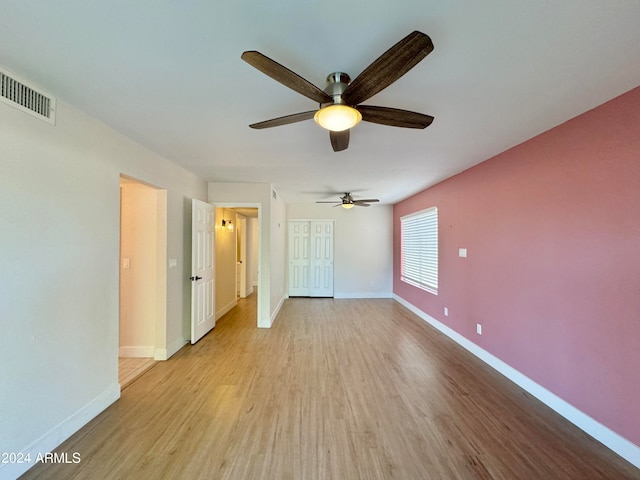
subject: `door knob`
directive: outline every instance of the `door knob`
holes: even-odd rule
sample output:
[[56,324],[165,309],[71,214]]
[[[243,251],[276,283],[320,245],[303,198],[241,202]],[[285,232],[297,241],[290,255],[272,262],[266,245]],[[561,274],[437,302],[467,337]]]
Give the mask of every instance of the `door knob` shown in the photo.
[[196,276],[191,276],[190,279],[192,281],[196,281],[202,279],[202,277]]

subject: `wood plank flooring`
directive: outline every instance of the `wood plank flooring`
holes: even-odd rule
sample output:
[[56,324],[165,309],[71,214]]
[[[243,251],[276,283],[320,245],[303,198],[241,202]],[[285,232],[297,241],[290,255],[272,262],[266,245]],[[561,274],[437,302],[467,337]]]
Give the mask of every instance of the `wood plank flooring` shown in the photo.
[[144,358],[120,357],[118,360],[118,378],[122,390],[128,386],[149,369],[156,365],[156,361],[152,358]]
[[37,465],[22,477],[26,479],[429,479],[640,479],[640,471],[595,441],[392,300],[288,299],[271,330],[256,329],[255,293],[218,321],[216,328],[194,346],[187,346],[166,362],[161,362],[124,390],[122,398],[58,448],[57,452],[80,453],[81,463]]

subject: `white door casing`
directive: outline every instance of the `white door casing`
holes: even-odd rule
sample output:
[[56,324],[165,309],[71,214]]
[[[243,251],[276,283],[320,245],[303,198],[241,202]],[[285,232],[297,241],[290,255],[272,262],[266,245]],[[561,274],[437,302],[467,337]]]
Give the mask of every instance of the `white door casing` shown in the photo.
[[193,199],[192,204],[192,274],[190,278],[192,283],[191,293],[191,343],[194,344],[215,326],[215,285],[214,266],[215,252],[214,248],[215,214],[215,207],[205,202]]

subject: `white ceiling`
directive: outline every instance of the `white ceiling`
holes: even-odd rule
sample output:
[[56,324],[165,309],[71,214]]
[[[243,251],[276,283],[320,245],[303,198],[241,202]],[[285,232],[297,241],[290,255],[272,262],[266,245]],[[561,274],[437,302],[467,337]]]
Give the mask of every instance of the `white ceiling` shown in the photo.
[[[240,0],[226,1],[113,0],[108,2],[0,0],[0,62],[20,75],[207,180],[219,182],[271,182],[286,202],[309,202],[330,198],[332,192],[354,191],[354,197],[378,197],[384,204],[395,202],[551,128],[640,84],[640,2],[636,0],[493,0],[489,1],[383,0]],[[317,107],[314,102],[277,83],[239,59],[244,50],[258,50],[324,89],[325,76],[334,71],[344,71],[354,77],[388,48],[415,29],[430,35],[436,49],[401,79],[365,103],[407,109],[435,116],[435,121],[424,131],[362,123],[352,130],[349,150],[334,154],[326,132],[311,121],[264,130],[251,130],[248,124]]]

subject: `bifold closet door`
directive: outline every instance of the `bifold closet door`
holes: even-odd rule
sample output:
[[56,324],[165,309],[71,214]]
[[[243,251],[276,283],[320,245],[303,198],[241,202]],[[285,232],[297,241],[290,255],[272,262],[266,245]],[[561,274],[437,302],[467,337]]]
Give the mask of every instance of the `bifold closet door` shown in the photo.
[[313,221],[309,223],[311,232],[310,239],[311,249],[310,256],[310,266],[309,295],[313,297],[332,297],[334,292],[333,289],[333,258],[334,254],[333,243],[333,221]]
[[309,249],[310,243],[310,222],[289,221],[289,241],[288,245],[289,253],[289,296],[309,296],[309,280],[310,262]]
[[289,296],[333,297],[334,292],[333,288],[334,226],[334,221],[309,221],[291,220],[289,224]]

